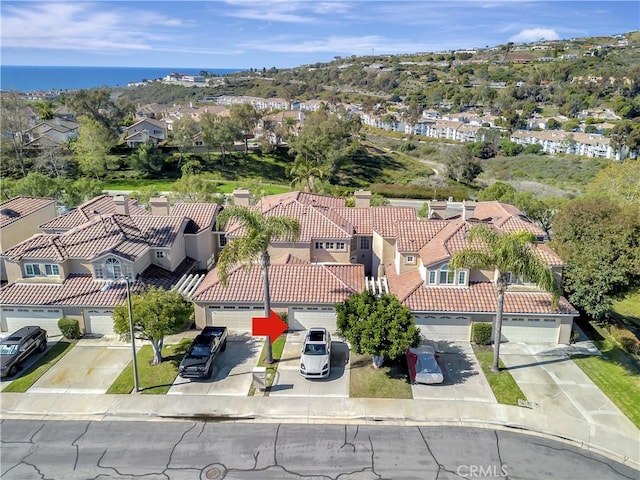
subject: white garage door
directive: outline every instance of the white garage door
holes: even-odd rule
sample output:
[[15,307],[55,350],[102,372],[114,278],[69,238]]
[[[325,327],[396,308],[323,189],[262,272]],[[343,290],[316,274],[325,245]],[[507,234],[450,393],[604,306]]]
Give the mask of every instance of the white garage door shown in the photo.
[[559,323],[557,319],[525,318],[504,318],[501,333],[502,341],[530,343],[557,343],[559,332]]
[[234,306],[209,306],[209,312],[208,325],[217,326],[226,326],[230,331],[241,332],[252,332],[252,317],[264,317],[264,307]]
[[111,336],[115,335],[113,328],[113,322],[112,311],[106,310],[90,310],[85,312],[85,333],[93,335],[104,335]]
[[1,314],[1,319],[2,331],[9,332],[13,332],[24,326],[37,325],[43,328],[47,331],[48,336],[62,336],[57,324],[59,319],[63,317],[62,311],[57,309],[37,309],[15,308],[3,308]]
[[471,323],[469,317],[459,316],[442,316],[420,315],[415,315],[415,321],[425,339],[429,340],[446,341],[455,341],[468,342],[470,339],[470,327]]
[[336,331],[336,316],[335,309],[331,307],[290,307],[288,315],[289,330],[305,330],[314,327],[323,327],[330,331]]

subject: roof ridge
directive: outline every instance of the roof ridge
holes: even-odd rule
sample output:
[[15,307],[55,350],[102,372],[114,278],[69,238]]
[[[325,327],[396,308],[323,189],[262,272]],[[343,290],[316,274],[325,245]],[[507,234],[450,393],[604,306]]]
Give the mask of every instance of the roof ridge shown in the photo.
[[[347,234],[352,235],[354,234],[355,228],[352,223],[337,212],[333,208],[329,207],[322,207],[315,205],[306,205],[306,207],[311,208],[328,221],[332,223]],[[325,209],[341,219],[345,222],[345,225],[339,225],[324,212],[321,211],[321,208]],[[346,225],[348,225],[351,227],[351,231],[347,230]]]
[[332,276],[348,289],[356,293],[360,293],[359,292],[355,292],[355,290],[345,282],[338,276],[333,272],[331,271],[330,266],[343,266],[345,265],[327,264],[321,264],[322,267]]

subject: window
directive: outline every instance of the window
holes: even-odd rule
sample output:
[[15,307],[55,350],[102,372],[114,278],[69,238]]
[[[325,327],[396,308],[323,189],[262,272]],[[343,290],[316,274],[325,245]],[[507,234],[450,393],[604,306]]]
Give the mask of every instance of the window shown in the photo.
[[40,266],[37,264],[25,264],[25,269],[27,277],[28,276],[39,276],[41,275],[40,270]]
[[367,237],[362,237],[360,241],[360,249],[365,250],[371,249],[370,248],[370,239]]
[[156,258],[159,259],[163,259],[165,256],[163,251],[157,251],[156,254]]
[[335,248],[334,243],[335,242],[326,242],[325,245],[325,249],[328,250],[333,250]]
[[315,242],[315,249],[318,250],[323,249],[324,245],[323,242]]
[[466,285],[466,276],[467,272],[465,271],[459,271],[458,274],[458,285]]
[[409,264],[414,264],[415,262],[415,257],[412,255],[410,255],[406,257],[406,263]]
[[429,273],[429,278],[428,282],[431,286],[432,285],[436,284],[436,271],[434,270],[430,270]]
[[218,241],[219,247],[224,247],[227,243],[227,239],[226,235],[222,234],[220,234],[218,238]]
[[118,279],[122,277],[122,270],[120,264],[120,262],[116,259],[111,258],[106,260],[105,265],[105,277],[112,279]]
[[453,285],[455,282],[455,271],[449,269],[448,263],[440,266],[440,277],[439,282],[440,284]]
[[59,269],[58,265],[54,264],[45,264],[45,272],[47,276],[59,276]]
[[336,245],[336,249],[339,250],[344,250],[346,249],[345,244],[345,242],[337,242]]

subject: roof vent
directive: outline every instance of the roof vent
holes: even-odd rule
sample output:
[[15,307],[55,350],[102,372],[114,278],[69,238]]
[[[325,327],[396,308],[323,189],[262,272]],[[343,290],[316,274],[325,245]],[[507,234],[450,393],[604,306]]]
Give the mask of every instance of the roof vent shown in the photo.
[[0,210],[0,214],[4,215],[11,218],[16,218],[20,216],[20,213],[10,208],[2,208],[4,209]]

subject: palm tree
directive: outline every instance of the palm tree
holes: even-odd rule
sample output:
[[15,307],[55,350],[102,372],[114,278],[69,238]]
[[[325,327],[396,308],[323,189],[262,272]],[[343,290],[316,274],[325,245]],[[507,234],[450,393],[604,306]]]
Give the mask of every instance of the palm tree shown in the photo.
[[[259,260],[263,273],[264,297],[265,317],[269,318],[271,307],[268,270],[270,265],[270,256],[268,252],[268,248],[273,238],[288,242],[294,242],[298,239],[300,231],[300,225],[297,220],[287,217],[279,217],[275,216],[265,217],[258,210],[251,210],[243,206],[235,205],[224,209],[218,217],[218,227],[221,231],[230,223],[240,224],[244,229],[244,236],[230,241],[224,248],[219,257],[217,267],[219,280],[226,287],[229,273],[234,266],[239,265],[250,268]],[[267,351],[265,363],[273,363],[273,357],[270,337],[267,337],[266,342]]]
[[311,193],[315,193],[316,187],[316,180],[322,180],[326,175],[326,171],[323,165],[318,164],[312,161],[306,161],[301,159],[297,159],[294,164],[289,173],[292,178],[289,186],[294,187],[298,185],[302,185],[303,191]]
[[526,231],[522,231],[499,234],[485,225],[476,225],[469,230],[468,238],[471,245],[455,253],[451,258],[450,265],[455,268],[481,269],[486,268],[494,268],[497,273],[496,285],[497,289],[497,308],[493,333],[494,345],[494,353],[492,371],[499,372],[499,349],[500,345],[504,299],[509,273],[519,278],[524,278],[537,284],[543,290],[552,294],[554,307],[556,306],[561,293],[560,287],[556,281],[550,268],[542,259],[536,251],[534,245],[535,239],[534,235]]

